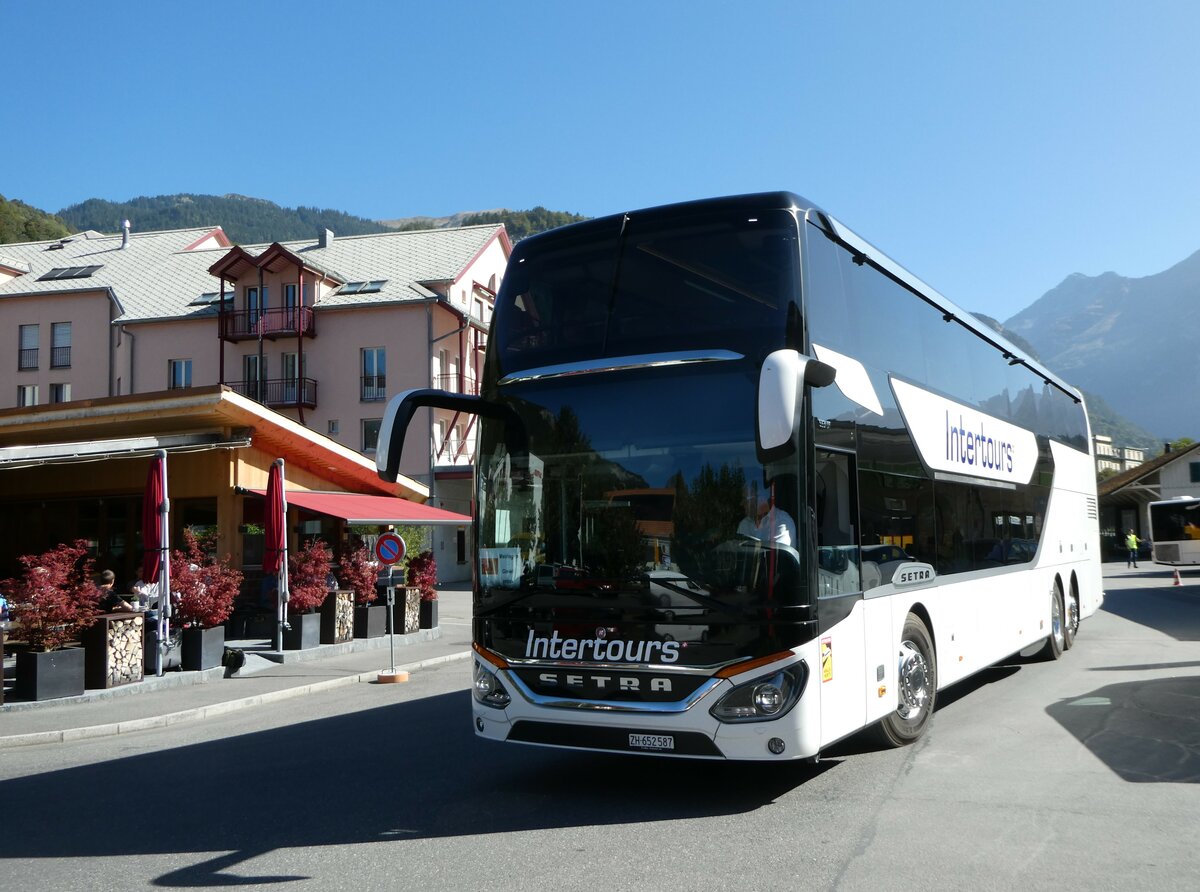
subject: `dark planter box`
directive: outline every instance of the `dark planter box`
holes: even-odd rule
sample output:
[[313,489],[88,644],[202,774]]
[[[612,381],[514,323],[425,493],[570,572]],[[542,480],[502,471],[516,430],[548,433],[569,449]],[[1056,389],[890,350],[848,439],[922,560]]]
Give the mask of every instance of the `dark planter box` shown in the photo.
[[84,694],[85,674],[85,648],[67,648],[49,652],[17,652],[16,657],[16,680],[13,692],[18,699],[39,701]]
[[438,602],[436,599],[431,601],[422,600],[420,604],[420,611],[419,624],[421,629],[432,629],[438,627]]
[[313,648],[320,644],[321,616],[318,612],[305,614],[290,614],[288,621],[292,628],[284,630],[283,639],[283,649],[288,650],[299,650]]
[[[144,630],[144,662],[143,666],[145,676],[155,676],[155,650],[158,637],[156,621],[147,621]],[[181,643],[180,630],[173,628],[170,633],[168,646],[163,655],[162,668],[164,672],[177,670],[181,668]]]
[[183,628],[181,635],[181,658],[182,668],[187,671],[199,671],[219,667],[222,663],[225,638],[224,625],[208,629],[194,628]]
[[366,606],[355,606],[354,611],[354,638],[372,638],[381,637],[386,634],[387,614],[386,606],[370,605]]

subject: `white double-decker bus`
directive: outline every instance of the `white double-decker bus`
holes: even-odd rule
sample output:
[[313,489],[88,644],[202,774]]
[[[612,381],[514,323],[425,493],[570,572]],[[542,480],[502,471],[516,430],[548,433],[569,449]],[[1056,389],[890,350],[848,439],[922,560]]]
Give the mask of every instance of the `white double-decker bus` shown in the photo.
[[872,724],[892,746],[914,741],[928,725],[939,690],[1040,641],[1053,659],[1072,645],[1079,624],[1102,603],[1098,518],[1088,424],[1080,394],[810,203],[791,193],[769,193],[666,206],[592,220],[523,240],[516,246],[497,299],[479,397],[425,390],[401,394],[387,407],[377,457],[381,476],[394,480],[407,424],[418,406],[439,406],[480,415],[476,476],[473,714],[477,735],[492,740],[609,751],[746,760],[813,758],[832,743]]
[[1154,562],[1170,566],[1191,566],[1200,565],[1200,498],[1188,497],[1179,497],[1173,499],[1151,502],[1148,506]]

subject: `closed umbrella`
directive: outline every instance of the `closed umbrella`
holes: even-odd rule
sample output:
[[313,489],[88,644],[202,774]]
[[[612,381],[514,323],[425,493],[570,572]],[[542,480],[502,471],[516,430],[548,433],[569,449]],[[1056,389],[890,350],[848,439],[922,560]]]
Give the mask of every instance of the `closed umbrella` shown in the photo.
[[142,525],[144,549],[142,579],[145,584],[158,584],[158,623],[155,653],[155,675],[161,677],[163,670],[163,650],[169,640],[171,604],[170,597],[169,524],[169,501],[167,491],[166,452],[158,449],[150,464],[143,500]]
[[277,576],[277,620],[274,646],[276,650],[282,650],[283,630],[287,622],[287,604],[288,598],[287,581],[288,563],[287,558],[286,499],[284,493],[284,459],[277,459],[270,468],[266,493],[266,506],[264,528],[265,538],[263,564],[264,574]]

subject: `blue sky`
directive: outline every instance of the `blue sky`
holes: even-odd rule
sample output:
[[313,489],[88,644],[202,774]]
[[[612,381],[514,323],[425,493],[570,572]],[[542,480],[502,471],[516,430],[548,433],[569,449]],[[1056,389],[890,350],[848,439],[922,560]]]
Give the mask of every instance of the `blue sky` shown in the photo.
[[1200,248],[1200,101],[1200,3],[1051,0],[888,2],[610,0],[606,2],[332,2],[24,2],[0,0],[6,46],[0,60],[5,90],[0,142],[0,194],[52,211],[94,196],[111,200],[178,192],[247,194],[290,206],[313,204],[376,219],[541,205],[591,216],[712,195],[787,188],[812,199],[960,305],[1005,320],[1074,272],[1142,276],[1162,271]]

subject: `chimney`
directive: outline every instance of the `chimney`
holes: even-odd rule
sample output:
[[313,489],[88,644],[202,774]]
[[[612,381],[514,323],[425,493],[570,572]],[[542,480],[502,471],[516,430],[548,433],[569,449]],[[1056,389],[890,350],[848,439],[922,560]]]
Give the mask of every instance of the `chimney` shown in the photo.
[[1164,445],[1164,454],[1168,454],[1172,452],[1172,446],[1170,442],[1166,442]]
[[335,237],[334,232],[328,229],[324,229],[319,236],[319,247],[323,249],[330,247],[334,240]]
[[129,242],[131,224],[129,220],[125,219],[122,224],[123,234],[122,238],[121,249],[125,249]]

